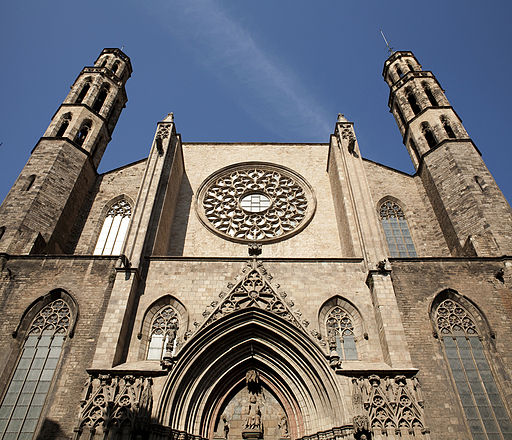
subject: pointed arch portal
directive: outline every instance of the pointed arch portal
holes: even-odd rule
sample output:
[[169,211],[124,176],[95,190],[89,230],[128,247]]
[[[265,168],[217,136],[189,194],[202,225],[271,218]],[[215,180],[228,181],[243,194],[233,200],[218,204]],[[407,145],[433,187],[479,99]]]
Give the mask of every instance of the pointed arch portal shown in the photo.
[[[159,422],[176,430],[204,438],[213,439],[217,427],[220,432],[219,422],[226,408],[233,399],[242,397],[247,370],[256,370],[259,375],[262,389],[274,406],[286,416],[291,438],[299,438],[348,423],[334,372],[329,367],[325,355],[310,337],[280,317],[261,309],[252,307],[231,314],[202,329],[184,346],[174,367],[166,382],[158,404],[157,415]],[[262,422],[267,432],[275,427],[265,427],[265,415],[263,411]]]

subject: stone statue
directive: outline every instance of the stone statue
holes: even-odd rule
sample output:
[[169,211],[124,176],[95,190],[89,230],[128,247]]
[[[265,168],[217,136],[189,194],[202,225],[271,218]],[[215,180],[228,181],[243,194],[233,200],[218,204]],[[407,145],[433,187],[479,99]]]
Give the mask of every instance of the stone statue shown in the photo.
[[224,434],[224,438],[227,439],[228,437],[229,429],[229,424],[227,420],[225,413],[224,415],[222,415],[223,426]]
[[261,426],[261,413],[259,405],[257,401],[257,395],[251,394],[249,402],[249,409],[247,418],[245,428],[251,430],[260,430]]
[[288,438],[290,437],[289,430],[288,420],[286,416],[287,415],[282,415],[280,421],[278,425],[279,430],[280,428],[281,438]]

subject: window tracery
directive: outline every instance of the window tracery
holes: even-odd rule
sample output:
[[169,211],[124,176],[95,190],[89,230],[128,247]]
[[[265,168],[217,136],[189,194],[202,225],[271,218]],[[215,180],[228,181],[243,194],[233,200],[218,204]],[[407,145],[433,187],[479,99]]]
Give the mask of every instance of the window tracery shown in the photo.
[[354,332],[354,327],[351,316],[344,309],[339,306],[334,306],[327,315],[326,323],[326,327],[330,348],[336,351],[342,360],[358,360]]
[[396,203],[390,200],[381,203],[379,212],[381,221],[391,257],[413,257],[417,256],[405,215],[401,207]]
[[161,360],[168,347],[170,352],[174,351],[176,342],[176,335],[179,325],[179,317],[177,311],[170,305],[163,308],[155,314],[151,325],[150,340],[147,355],[147,360]]
[[31,438],[35,430],[55,371],[59,360],[63,344],[69,330],[71,319],[70,307],[64,300],[59,298],[48,304],[39,311],[31,323],[22,351],[21,355],[3,401],[0,407],[0,438],[8,440]]
[[197,210],[203,224],[223,237],[236,242],[272,242],[296,233],[306,226],[314,213],[316,202],[310,187],[301,176],[286,168],[264,163],[250,163],[230,167],[217,172],[203,183],[198,193]]
[[93,253],[95,255],[116,255],[120,254],[128,228],[131,216],[131,206],[126,200],[122,199],[111,206],[106,216]]
[[487,439],[503,439],[512,434],[512,424],[508,416],[489,365],[478,329],[472,316],[462,305],[449,297],[441,302],[437,308],[434,319],[446,356],[467,421],[474,440]]

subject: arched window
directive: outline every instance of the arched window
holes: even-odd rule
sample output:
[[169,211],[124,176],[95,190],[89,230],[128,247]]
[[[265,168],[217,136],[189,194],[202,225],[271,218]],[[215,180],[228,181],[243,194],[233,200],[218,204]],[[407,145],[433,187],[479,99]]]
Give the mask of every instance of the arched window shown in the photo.
[[446,355],[447,360],[467,419],[470,430],[475,440],[484,439],[503,439],[512,434],[512,424],[508,416],[490,368],[474,317],[457,301],[449,297],[438,305],[434,315],[435,324]]
[[59,360],[63,344],[68,332],[71,320],[71,313],[69,305],[63,299],[59,298],[51,302],[41,309],[34,318],[28,331],[18,363],[0,408],[0,439],[21,439],[32,438],[34,433],[55,371]]
[[101,109],[105,101],[109,91],[110,87],[108,84],[103,84],[101,87],[97,97],[92,107],[94,111],[99,112]]
[[101,61],[100,67],[105,67],[107,63],[108,59],[108,57],[105,57],[102,62]]
[[348,312],[339,306],[335,306],[328,313],[325,325],[326,325],[326,331],[331,349],[335,349],[341,360],[358,360],[354,334],[354,327],[352,319]]
[[120,65],[119,61],[116,60],[113,65],[112,68],[112,72],[115,74],[117,71]]
[[414,69],[410,61],[408,61],[406,62],[408,67],[410,71],[414,71]]
[[442,124],[445,131],[449,138],[453,139],[457,137],[456,136],[454,132],[448,119],[444,116],[442,116],[441,119]]
[[407,93],[407,99],[409,103],[414,114],[415,115],[417,115],[421,110],[417,102],[416,96],[415,95],[412,90],[408,89],[406,93]]
[[433,94],[429,86],[426,82],[423,82],[422,85],[426,95],[429,101],[432,106],[438,106],[438,103]]
[[429,147],[433,148],[437,145],[437,141],[428,123],[424,122],[421,126],[422,127],[422,131]]
[[397,64],[396,68],[396,72],[399,77],[402,77],[403,75],[403,73],[400,67]]
[[128,228],[131,215],[131,205],[124,199],[115,203],[109,210],[105,219],[93,254],[96,255],[119,255],[121,251]]
[[83,86],[76,100],[76,103],[79,104],[83,102],[83,100],[87,94],[88,90],[89,91],[91,83],[89,78]]
[[82,125],[77,133],[75,137],[74,142],[80,146],[82,146],[84,143],[91,128],[91,121],[87,120],[82,123]]
[[413,257],[417,256],[406,219],[402,209],[398,204],[390,200],[388,200],[381,204],[379,212],[380,214],[381,221],[391,257]]
[[62,118],[61,124],[56,134],[56,137],[62,137],[66,131],[72,118],[71,113],[66,113]]
[[151,326],[147,356],[147,360],[161,360],[165,354],[166,350],[172,353],[175,349],[176,341],[176,335],[178,330],[179,322],[178,313],[172,306],[168,305],[156,313],[152,321]]

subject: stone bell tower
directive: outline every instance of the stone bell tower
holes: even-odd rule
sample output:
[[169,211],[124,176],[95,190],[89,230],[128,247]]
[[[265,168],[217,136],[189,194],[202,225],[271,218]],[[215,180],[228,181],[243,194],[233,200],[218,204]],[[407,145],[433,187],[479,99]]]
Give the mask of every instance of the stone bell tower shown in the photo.
[[67,253],[72,229],[80,210],[97,176],[96,170],[127,99],[125,85],[133,70],[129,59],[120,49],[104,49],[93,66],[84,68],[72,86],[68,95],[55,114],[47,130],[35,146],[27,163],[0,208],[0,226],[2,233],[0,240],[0,252],[13,254],[50,253]]
[[392,53],[384,65],[383,76],[390,88],[389,107],[395,118],[417,172],[421,178],[450,250],[453,256],[493,256],[510,255],[512,248],[512,211],[482,159],[480,152],[469,136],[457,114],[446,97],[444,91],[432,72],[423,69],[411,51],[398,51]]

